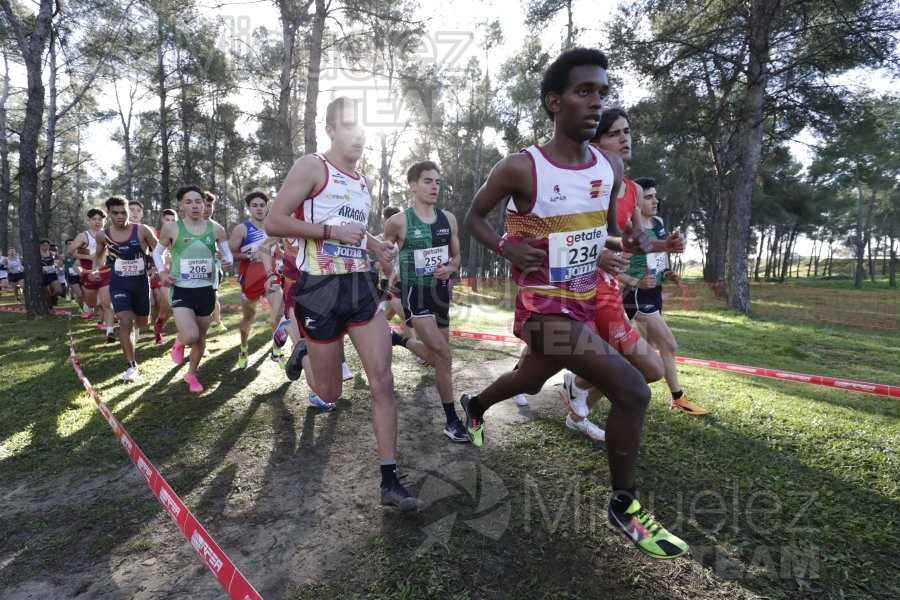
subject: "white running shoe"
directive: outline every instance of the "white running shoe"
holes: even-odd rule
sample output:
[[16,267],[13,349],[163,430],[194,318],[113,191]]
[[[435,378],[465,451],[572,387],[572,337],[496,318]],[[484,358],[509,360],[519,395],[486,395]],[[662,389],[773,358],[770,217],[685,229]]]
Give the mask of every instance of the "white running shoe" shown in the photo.
[[518,394],[512,397],[516,405],[521,406],[528,406],[529,402],[527,398],[524,394]]
[[570,411],[580,417],[587,417],[589,413],[589,409],[587,405],[588,395],[588,391],[582,389],[575,385],[575,381],[576,375],[571,372],[565,372],[563,384],[560,390],[560,394],[565,401]]
[[585,417],[582,421],[574,421],[571,417],[571,415],[567,415],[565,424],[569,428],[578,431],[591,440],[600,442],[605,440],[605,431]]
[[123,382],[130,382],[134,381],[137,377],[139,373],[137,366],[130,366],[125,371],[121,378]]
[[342,362],[342,379],[345,381],[353,378],[354,375],[351,371],[348,364],[346,362]]

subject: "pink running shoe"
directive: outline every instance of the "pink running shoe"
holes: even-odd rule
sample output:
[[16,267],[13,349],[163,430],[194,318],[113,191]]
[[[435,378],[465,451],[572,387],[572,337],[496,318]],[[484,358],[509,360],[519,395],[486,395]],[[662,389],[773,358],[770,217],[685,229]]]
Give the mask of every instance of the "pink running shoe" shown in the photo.
[[195,374],[188,373],[183,376],[183,380],[187,383],[189,387],[189,391],[192,393],[201,393],[204,389],[198,380]]
[[185,346],[180,341],[176,339],[173,345],[171,352],[171,358],[173,362],[177,365],[183,364],[184,358],[184,352]]

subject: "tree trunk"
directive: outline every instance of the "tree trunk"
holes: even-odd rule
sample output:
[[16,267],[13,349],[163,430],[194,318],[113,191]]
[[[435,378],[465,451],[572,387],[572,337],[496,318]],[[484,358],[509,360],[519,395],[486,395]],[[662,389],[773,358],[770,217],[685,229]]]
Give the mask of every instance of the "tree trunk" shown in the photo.
[[740,126],[738,172],[737,183],[728,222],[728,237],[726,245],[726,291],[728,304],[732,309],[748,314],[751,309],[747,263],[747,247],[749,235],[752,193],[761,158],[763,134],[763,119],[764,97],[768,81],[769,35],[772,20],[780,4],[779,0],[753,0],[751,4],[748,41],[749,57],[747,86]]
[[57,116],[57,66],[56,37],[51,28],[48,44],[49,48],[48,64],[49,68],[48,87],[48,105],[46,114],[45,135],[45,144],[39,180],[39,193],[38,232],[40,237],[50,237],[51,205],[53,186]]
[[160,156],[160,203],[161,211],[171,207],[170,176],[169,138],[168,123],[168,113],[166,105],[167,98],[164,47],[166,43],[164,21],[160,15],[157,24],[158,39],[157,52],[157,92],[159,99]]
[[813,244],[807,265],[807,270],[806,277],[810,278],[812,272],[813,260],[816,254],[816,249],[818,241],[817,239],[813,239]]
[[889,231],[889,252],[890,256],[889,277],[890,287],[896,287],[896,274],[897,254],[895,246],[896,230],[896,209],[891,211]]
[[9,70],[7,53],[3,51],[4,72],[2,96],[0,94],[0,254],[5,254],[9,246],[9,223],[8,219],[11,196],[11,171],[9,161],[9,148],[7,132],[7,117],[6,104],[9,94]]
[[724,189],[720,179],[717,185],[717,193],[716,203],[711,225],[703,275],[704,281],[711,283],[723,281],[725,274],[725,264],[727,229],[729,209],[729,195]]
[[574,38],[575,36],[573,18],[573,0],[567,0],[566,4],[568,21],[567,22],[567,36],[564,50],[571,49],[574,45]]
[[[182,151],[181,180],[182,184],[198,183],[194,174],[195,171],[191,152],[191,136],[192,124],[190,116],[189,101],[187,97],[188,89],[188,85],[184,76],[185,71],[182,67],[177,69],[180,89],[180,108],[182,144]],[[181,53],[179,50],[178,57],[179,68],[181,66]]]
[[49,315],[49,308],[44,300],[42,289],[42,279],[39,240],[37,233],[36,203],[38,198],[38,171],[36,160],[44,107],[45,90],[42,79],[43,56],[51,28],[53,1],[41,0],[36,14],[27,21],[33,27],[26,41],[23,24],[11,6],[9,0],[0,0],[7,22],[14,32],[27,74],[27,94],[24,119],[20,134],[18,179],[19,183],[19,224],[23,261],[25,269],[25,305],[28,312],[40,315]]
[[790,268],[792,263],[793,251],[800,224],[800,218],[798,217],[795,221],[795,225],[789,234],[784,255],[780,278],[779,279],[780,283],[784,283],[785,279],[790,273]]
[[282,27],[282,42],[283,46],[279,79],[278,120],[278,127],[276,128],[277,144],[280,160],[281,172],[275,175],[282,179],[286,176],[294,161],[293,142],[293,125],[291,116],[292,104],[292,84],[295,47],[298,27],[297,20],[293,12],[296,8],[288,1],[279,2],[280,16]]
[[762,256],[765,243],[766,235],[768,227],[760,227],[760,238],[758,244],[758,253],[756,259],[756,263],[754,269],[754,281],[759,282],[760,278],[759,276]]
[[867,242],[868,268],[869,281],[875,281],[875,262],[872,243],[874,235],[873,237],[869,231]]
[[123,144],[125,155],[125,188],[124,193],[128,199],[134,199],[133,160],[130,136],[130,128],[134,104],[133,99],[133,94],[129,94],[129,105],[127,117],[122,107],[118,92],[118,85],[114,84],[114,90],[121,124],[123,131]]
[[315,0],[316,11],[313,16],[309,44],[309,61],[307,75],[307,82],[303,124],[304,128],[304,152],[308,154],[316,152],[317,147],[316,134],[316,118],[321,68],[322,45],[324,34],[327,11],[326,0]]
[[[834,253],[833,242],[829,242],[829,254],[827,264],[828,262],[827,271],[827,277],[831,277],[833,273],[833,263]],[[824,274],[824,267],[823,272]]]

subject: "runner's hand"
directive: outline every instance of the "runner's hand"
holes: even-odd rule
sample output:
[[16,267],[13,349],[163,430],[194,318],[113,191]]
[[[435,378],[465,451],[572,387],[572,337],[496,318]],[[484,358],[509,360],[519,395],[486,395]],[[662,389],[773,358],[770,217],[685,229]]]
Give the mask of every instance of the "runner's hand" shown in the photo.
[[671,281],[677,285],[682,286],[683,282],[682,278],[674,271],[666,271],[665,279]]
[[647,232],[642,228],[633,228],[628,222],[623,233],[622,240],[623,251],[635,254],[646,254],[652,250],[652,240]]
[[351,245],[358,246],[365,237],[366,231],[364,225],[357,223],[349,223],[345,225],[335,226],[331,226],[331,238],[343,243]]
[[392,263],[397,256],[400,248],[393,242],[381,242],[380,246],[375,246],[373,249],[379,261],[388,263]]
[[609,249],[603,249],[601,252],[599,264],[600,268],[609,274],[616,275],[623,273],[629,267],[629,261],[624,257]]
[[455,268],[449,266],[450,265],[442,265],[436,269],[433,275],[437,279],[443,281],[449,280],[452,275],[456,270]]
[[271,293],[276,292],[279,288],[279,279],[277,275],[273,273],[272,275],[268,275],[265,284],[265,288],[267,293]]
[[392,271],[388,279],[388,283],[387,285],[388,291],[397,296],[401,293],[398,285],[400,282],[399,272],[395,269],[396,270]]
[[534,270],[540,268],[546,259],[547,255],[546,251],[534,248],[531,244],[539,239],[535,237],[527,237],[518,242],[508,242],[504,244],[503,257],[510,261],[513,265],[523,272]]
[[648,270],[643,278],[639,280],[636,287],[642,289],[651,289],[656,287],[657,283],[657,279],[655,274],[651,274],[649,270]]
[[223,271],[227,274],[230,269],[232,265],[232,263],[224,260],[225,259],[221,259],[221,267]]
[[159,277],[164,286],[170,287],[176,282],[175,278],[167,271],[159,273]]
[[680,253],[684,252],[686,245],[686,240],[680,229],[677,229],[668,235],[665,241],[666,252],[671,253]]

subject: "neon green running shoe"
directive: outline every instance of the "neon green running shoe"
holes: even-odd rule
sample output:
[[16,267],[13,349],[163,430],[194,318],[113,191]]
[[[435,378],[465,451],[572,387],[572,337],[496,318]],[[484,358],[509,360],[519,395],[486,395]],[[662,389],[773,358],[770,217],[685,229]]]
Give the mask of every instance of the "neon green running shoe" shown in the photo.
[[676,536],[668,532],[649,512],[645,510],[637,500],[633,500],[625,513],[618,513],[610,507],[608,511],[608,517],[611,525],[624,534],[643,552],[652,558],[663,559],[670,559],[682,556],[690,550],[688,544]]
[[460,402],[466,414],[465,423],[466,432],[470,442],[477,447],[483,446],[483,420],[478,420],[471,417],[469,413],[469,405],[471,398],[467,393],[461,396]]
[[241,351],[237,362],[237,366],[242,369],[247,368],[248,364],[248,356],[246,352]]

